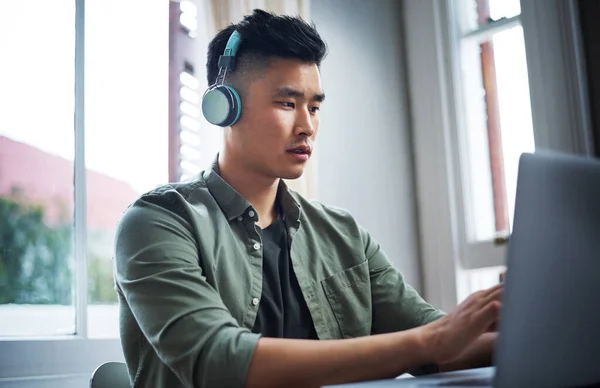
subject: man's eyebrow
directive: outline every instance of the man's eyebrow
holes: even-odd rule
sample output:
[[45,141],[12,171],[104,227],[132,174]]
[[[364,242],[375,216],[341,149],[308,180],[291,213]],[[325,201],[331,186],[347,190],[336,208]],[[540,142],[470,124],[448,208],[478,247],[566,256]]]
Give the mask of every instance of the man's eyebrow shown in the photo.
[[[275,95],[278,96],[284,97],[305,98],[305,94],[302,92],[290,87],[280,87],[275,90]],[[325,99],[325,94],[323,93],[313,95],[311,99],[316,102],[323,102]]]
[[319,93],[321,94],[317,94],[313,95],[312,100],[316,102],[322,103],[325,99],[325,94],[323,93]]

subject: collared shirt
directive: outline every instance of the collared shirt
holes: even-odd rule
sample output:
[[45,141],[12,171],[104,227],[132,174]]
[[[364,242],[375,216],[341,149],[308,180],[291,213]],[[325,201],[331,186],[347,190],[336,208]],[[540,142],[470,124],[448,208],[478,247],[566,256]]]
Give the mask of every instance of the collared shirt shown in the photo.
[[[255,322],[262,293],[262,244],[257,224],[258,216],[252,205],[219,176],[217,159],[212,166],[192,181],[165,185],[143,195],[126,210],[117,228],[115,249],[116,269],[116,288],[119,296],[121,342],[134,387],[243,387],[252,357],[260,335],[251,332]],[[282,205],[288,231],[291,264],[314,323],[314,328],[320,340],[349,338],[409,329],[429,323],[444,314],[424,301],[392,265],[379,245],[345,210],[306,200],[282,184]]]

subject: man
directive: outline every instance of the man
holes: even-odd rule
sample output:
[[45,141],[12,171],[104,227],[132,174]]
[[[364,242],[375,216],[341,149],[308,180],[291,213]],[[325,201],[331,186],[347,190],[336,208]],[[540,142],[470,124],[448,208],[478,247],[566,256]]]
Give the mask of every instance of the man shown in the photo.
[[[280,17],[258,10],[251,15],[218,33],[209,46],[207,66],[209,84],[222,82],[238,92],[241,103],[241,115],[227,113],[233,124],[224,128],[224,145],[212,166],[190,182],[169,184],[143,195],[125,212],[116,234],[116,285],[120,301],[121,339],[132,382],[137,387],[316,387],[328,384],[393,377],[408,371],[418,373],[489,365],[495,336],[489,332],[498,317],[501,286],[476,293],[447,315],[427,304],[391,265],[378,243],[347,212],[307,200],[288,189],[282,180],[300,178],[309,157],[319,128],[319,110],[325,98],[318,69],[327,49],[315,28],[296,18]],[[228,59],[218,62],[235,30],[240,39],[234,65],[226,69]]]

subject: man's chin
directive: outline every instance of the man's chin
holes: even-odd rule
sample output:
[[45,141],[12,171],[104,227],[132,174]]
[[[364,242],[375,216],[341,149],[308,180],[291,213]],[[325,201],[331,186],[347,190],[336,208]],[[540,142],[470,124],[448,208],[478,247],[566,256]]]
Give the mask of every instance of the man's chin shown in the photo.
[[281,174],[280,175],[281,178],[287,180],[294,180],[299,178],[303,175],[304,171],[304,168],[300,168],[292,171],[286,171]]

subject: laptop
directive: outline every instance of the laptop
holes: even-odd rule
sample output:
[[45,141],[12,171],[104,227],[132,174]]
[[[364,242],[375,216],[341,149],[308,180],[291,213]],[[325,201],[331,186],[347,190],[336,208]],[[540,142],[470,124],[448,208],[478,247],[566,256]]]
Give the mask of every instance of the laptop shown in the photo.
[[347,388],[420,387],[448,386],[457,387],[533,388],[538,387],[583,387],[600,386],[600,160],[546,151],[521,155],[519,163],[514,224],[508,248],[507,269],[499,327],[499,335],[494,357],[494,367],[466,370],[413,378],[386,380],[340,385]]

